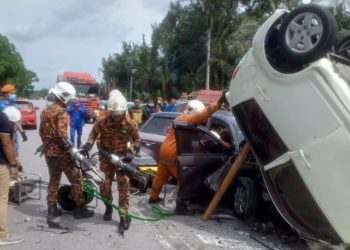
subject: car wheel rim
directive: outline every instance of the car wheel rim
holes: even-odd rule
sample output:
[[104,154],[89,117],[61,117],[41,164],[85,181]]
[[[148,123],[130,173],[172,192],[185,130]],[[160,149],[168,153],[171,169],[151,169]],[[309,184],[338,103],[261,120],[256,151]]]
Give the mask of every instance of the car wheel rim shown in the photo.
[[234,203],[235,209],[237,213],[242,214],[244,213],[246,204],[246,194],[245,190],[242,186],[238,186],[236,192],[235,191]]
[[286,41],[289,48],[293,51],[297,53],[306,53],[310,51],[315,48],[321,39],[323,34],[323,24],[319,17],[312,13],[308,12],[306,13],[302,13],[293,18],[288,25],[286,31]]

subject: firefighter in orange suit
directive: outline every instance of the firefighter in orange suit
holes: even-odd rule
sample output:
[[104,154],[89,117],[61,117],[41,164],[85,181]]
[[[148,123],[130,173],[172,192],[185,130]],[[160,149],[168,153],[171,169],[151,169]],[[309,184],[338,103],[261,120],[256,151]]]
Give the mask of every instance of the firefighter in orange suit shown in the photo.
[[[170,176],[177,178],[177,168],[178,164],[176,144],[175,133],[172,126],[168,128],[168,129],[165,141],[161,145],[159,157],[158,168],[156,175],[153,180],[151,194],[150,193],[149,203],[157,203],[163,200],[159,196],[163,185],[166,183]],[[224,92],[218,101],[213,103],[206,107],[204,105],[201,101],[195,100],[190,101],[187,106],[183,114],[182,114],[175,119],[181,121],[188,122],[194,124],[200,124],[208,120],[209,116],[220,108],[223,103],[227,103],[227,101]],[[177,202],[175,212],[177,214],[188,215],[193,214],[193,210],[189,209],[185,202],[177,198]]]

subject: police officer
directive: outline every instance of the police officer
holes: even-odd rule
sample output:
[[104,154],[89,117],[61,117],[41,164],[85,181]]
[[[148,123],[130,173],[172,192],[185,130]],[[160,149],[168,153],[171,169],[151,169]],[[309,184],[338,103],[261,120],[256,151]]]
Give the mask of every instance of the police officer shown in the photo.
[[[127,144],[131,142],[131,147],[137,150],[139,149],[140,139],[137,123],[131,119],[127,113],[127,102],[125,98],[119,90],[114,90],[110,93],[107,105],[108,114],[100,120],[94,125],[86,143],[83,147],[85,152],[89,151],[96,140],[99,138],[99,149],[118,155],[120,157],[124,157],[128,147]],[[112,182],[116,173],[117,177],[119,199],[119,205],[124,211],[128,211],[129,205],[129,179],[124,171],[115,169],[104,156],[100,155],[100,166],[101,170],[105,175],[105,182],[100,185],[100,193],[106,198],[111,201],[113,200],[111,189]],[[123,234],[124,230],[128,229],[132,218],[120,214],[119,233]],[[111,206],[106,204],[106,209],[103,218],[105,220],[111,220],[113,209]]]
[[68,115],[66,108],[70,101],[75,98],[76,92],[73,86],[66,82],[59,82],[48,92],[55,96],[54,103],[43,110],[40,116],[41,119],[39,131],[40,136],[45,146],[43,151],[47,162],[50,178],[48,186],[47,203],[48,201],[48,213],[47,222],[49,226],[55,226],[55,219],[63,213],[57,208],[58,189],[60,184],[60,180],[63,172],[66,176],[72,186],[72,195],[74,202],[75,208],[73,212],[73,217],[76,219],[87,218],[93,216],[94,211],[88,209],[84,206],[85,202],[82,186],[83,177],[81,171],[74,167],[74,163],[61,138],[63,137],[67,137]]

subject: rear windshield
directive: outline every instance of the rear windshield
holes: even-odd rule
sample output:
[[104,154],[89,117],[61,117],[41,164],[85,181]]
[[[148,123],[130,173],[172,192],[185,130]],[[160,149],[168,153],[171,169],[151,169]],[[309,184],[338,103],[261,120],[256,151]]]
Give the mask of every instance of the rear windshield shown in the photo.
[[141,132],[146,133],[160,135],[166,135],[167,130],[174,118],[170,117],[153,117],[149,122],[145,123],[143,127],[141,128]]
[[29,109],[31,107],[29,103],[25,102],[16,102],[16,107],[19,109]]

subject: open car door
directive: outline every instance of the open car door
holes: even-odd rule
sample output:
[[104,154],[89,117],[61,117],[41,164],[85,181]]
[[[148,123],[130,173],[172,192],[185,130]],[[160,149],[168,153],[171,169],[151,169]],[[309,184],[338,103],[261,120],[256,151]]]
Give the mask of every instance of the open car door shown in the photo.
[[176,138],[177,150],[179,163],[178,172],[178,177],[179,187],[178,196],[187,199],[193,199],[205,194],[209,191],[209,188],[205,185],[204,180],[210,175],[221,167],[229,157],[224,149],[224,146],[219,138],[214,135],[206,128],[202,126],[195,126],[191,124],[178,121],[173,121]]

